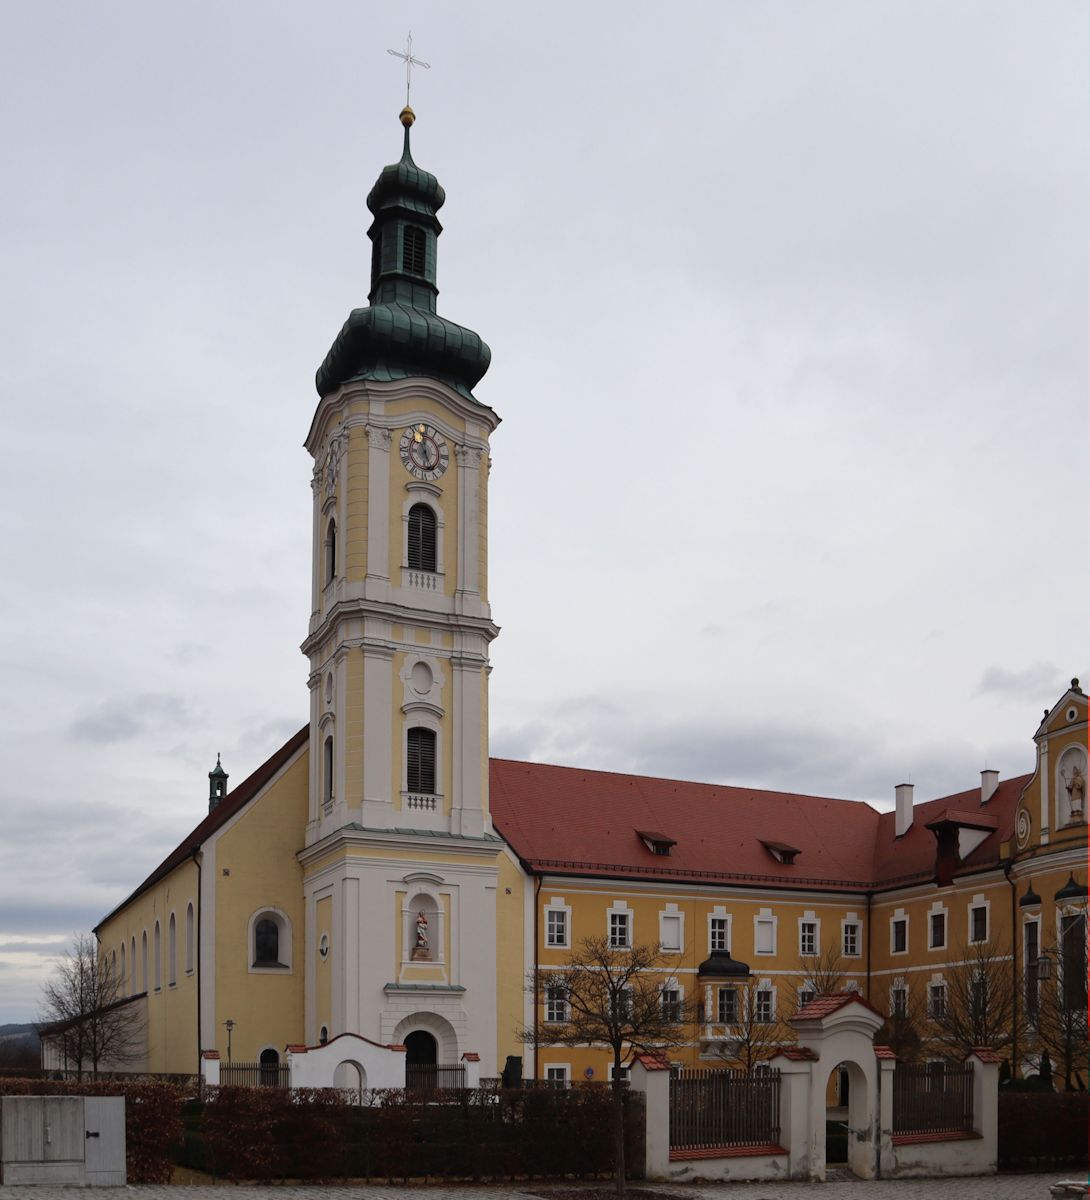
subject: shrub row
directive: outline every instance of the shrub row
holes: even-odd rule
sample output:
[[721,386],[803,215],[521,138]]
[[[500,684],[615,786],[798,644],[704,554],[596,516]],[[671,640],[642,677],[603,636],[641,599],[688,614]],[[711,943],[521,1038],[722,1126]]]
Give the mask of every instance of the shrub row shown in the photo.
[[[439,1104],[396,1089],[371,1093],[371,1103],[357,1107],[336,1091],[224,1088],[211,1092],[197,1123],[197,1105],[188,1106],[186,1164],[232,1179],[427,1178],[499,1179],[520,1176],[597,1176],[612,1171],[612,1097],[605,1087],[581,1087],[560,1091],[452,1092]],[[631,1175],[641,1171],[644,1160],[642,1098],[626,1092],[626,1143]]]
[[998,1151],[1000,1168],[1049,1168],[1063,1166],[1084,1166],[1087,1161],[1087,1127],[1090,1116],[1090,1092],[1012,1092],[1004,1089],[999,1092]]
[[183,1131],[181,1112],[184,1093],[178,1086],[160,1083],[130,1083],[118,1081],[64,1081],[0,1078],[0,1095],[53,1095],[124,1096],[126,1100],[126,1156],[128,1183],[166,1183],[171,1179]]

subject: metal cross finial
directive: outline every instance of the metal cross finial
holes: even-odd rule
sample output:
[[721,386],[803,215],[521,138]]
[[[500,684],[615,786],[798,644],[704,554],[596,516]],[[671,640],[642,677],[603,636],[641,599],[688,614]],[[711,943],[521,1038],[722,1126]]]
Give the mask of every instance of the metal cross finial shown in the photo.
[[414,57],[412,53],[412,36],[410,31],[407,38],[406,49],[404,53],[389,48],[387,53],[404,61],[406,66],[406,106],[409,106],[409,101],[411,85],[411,70],[414,65],[426,69],[430,69],[430,64]]

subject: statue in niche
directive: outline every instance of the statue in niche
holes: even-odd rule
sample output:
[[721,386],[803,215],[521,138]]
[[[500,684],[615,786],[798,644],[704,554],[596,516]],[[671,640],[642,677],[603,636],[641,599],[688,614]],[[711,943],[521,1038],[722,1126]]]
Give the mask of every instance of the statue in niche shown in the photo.
[[1081,765],[1077,758],[1072,763],[1069,771],[1061,770],[1061,777],[1064,781],[1064,785],[1069,797],[1069,811],[1071,820],[1082,820],[1084,809],[1086,790],[1086,779]]
[[415,942],[411,956],[413,960],[430,960],[429,937],[429,932],[426,914],[423,910],[419,910],[416,917],[416,929]]

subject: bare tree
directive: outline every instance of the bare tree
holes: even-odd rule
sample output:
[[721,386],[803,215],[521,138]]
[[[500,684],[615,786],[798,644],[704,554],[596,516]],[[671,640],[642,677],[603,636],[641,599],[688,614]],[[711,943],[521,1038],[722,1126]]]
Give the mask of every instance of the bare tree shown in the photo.
[[1073,945],[1070,933],[1061,953],[1047,947],[1044,952],[1052,962],[1063,963],[1061,978],[1038,979],[1037,963],[1027,969],[1025,986],[1026,1010],[1030,1028],[1028,1042],[1043,1057],[1047,1055],[1063,1079],[1066,1091],[1085,1087],[1085,1074],[1090,1053],[1085,968],[1085,924],[1075,927],[1075,937],[1083,941]]
[[796,982],[801,993],[810,993],[814,996],[836,993],[844,990],[845,982],[841,949],[837,943],[831,943],[819,955],[799,957],[799,975]]
[[783,1003],[794,998],[778,996],[775,990],[751,977],[718,987],[714,999],[717,1011],[710,1015],[714,1018],[726,1018],[711,1023],[724,1025],[726,1035],[715,1051],[724,1061],[750,1074],[762,1063],[771,1058],[784,1043],[796,1041],[796,1035],[786,1019],[794,1013],[794,1003]]
[[96,938],[79,933],[70,948],[65,950],[50,979],[44,984],[38,1029],[41,1037],[57,1044],[65,1063],[75,1069],[79,1079],[89,1067],[92,1079],[97,1077],[104,1063],[123,1064],[139,1056],[142,1048],[142,1030],[127,1011],[120,978],[111,970],[106,959],[100,956]]
[[874,1044],[888,1046],[901,1062],[912,1062],[931,1049],[928,997],[918,989],[914,991],[907,986],[892,986],[887,1001],[887,1015],[883,1024],[874,1035]]
[[933,1049],[947,1057],[963,1058],[975,1047],[986,1046],[999,1051],[1007,1047],[1016,1039],[1021,1040],[1027,1032],[1024,1005],[1019,1005],[1010,977],[1009,956],[999,943],[989,940],[960,948],[957,954],[957,964],[944,970],[944,987],[930,999],[928,1023]]
[[613,1057],[614,1159],[617,1196],[624,1196],[625,1175],[622,1067],[640,1052],[657,1054],[684,1041],[696,1013],[691,1000],[684,1000],[674,969],[666,963],[659,944],[614,947],[604,936],[584,939],[573,949],[563,967],[535,972],[527,982],[542,1013],[543,1024],[519,1030],[524,1043],[572,1046],[597,1045],[609,1047]]

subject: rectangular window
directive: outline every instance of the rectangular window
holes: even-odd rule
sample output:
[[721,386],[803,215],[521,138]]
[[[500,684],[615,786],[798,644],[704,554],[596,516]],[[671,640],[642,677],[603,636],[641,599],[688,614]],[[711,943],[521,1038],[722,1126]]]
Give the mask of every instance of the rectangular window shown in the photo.
[[611,948],[630,948],[630,914],[626,912],[610,912],[609,917],[609,943]]
[[732,987],[722,987],[718,989],[717,1002],[717,1023],[732,1025],[738,1022],[738,997],[737,990]]
[[775,954],[775,922],[771,919],[757,919],[755,935],[756,939],[756,954]]
[[569,1067],[566,1065],[547,1065],[545,1069],[546,1072],[545,1077],[546,1081],[551,1087],[560,1088],[564,1088],[568,1086],[569,1078]]
[[817,927],[816,922],[803,920],[800,924],[800,956],[813,956],[817,954]]
[[550,1023],[565,1023],[568,1019],[568,1007],[565,989],[559,985],[546,989],[545,1008],[545,1022]]
[[940,1019],[945,1015],[946,1005],[946,986],[942,984],[932,984],[929,989],[929,1014],[932,1018]]
[[970,913],[970,942],[975,943],[981,943],[987,941],[988,935],[988,912],[986,906],[979,905],[971,908]]
[[816,993],[813,989],[807,988],[803,988],[799,990],[799,998],[798,1002],[800,1011],[815,998]]
[[898,1017],[904,1017],[907,1013],[907,989],[903,987],[894,987],[890,993],[890,1009],[891,1015]]
[[546,944],[551,947],[568,947],[568,912],[563,909],[548,909],[546,915]]
[[609,1063],[609,1078],[611,1081],[615,1078],[619,1079],[626,1084],[630,1081],[630,1069],[627,1065],[615,1069],[614,1063]]
[[1038,1012],[1039,991],[1038,982],[1039,944],[1039,927],[1036,921],[1025,924],[1024,931],[1025,951],[1024,955],[1025,969],[1025,1010],[1030,1019],[1035,1019]]
[[946,939],[945,914],[940,912],[930,914],[930,949],[941,948],[945,946]]
[[710,951],[720,950],[724,951],[729,949],[728,942],[728,922],[726,917],[711,917],[710,922]]
[[1087,1009],[1087,973],[1086,914],[1062,916],[1060,924],[1061,949],[1063,970],[1062,987],[1064,1009],[1069,1012]]
[[982,1020],[986,1018],[988,1006],[989,992],[989,982],[987,976],[981,975],[971,981],[971,1015],[974,1020]]
[[680,914],[665,914],[660,917],[660,940],[661,948],[665,951],[679,952],[682,948],[681,943],[682,939],[681,930],[682,919]]
[[661,999],[662,1013],[664,1021],[672,1023],[680,1023],[682,1018],[682,1002],[679,988],[664,988],[661,993]]
[[892,922],[892,953],[903,953],[907,951],[907,919],[897,919]]
[[774,1018],[774,993],[769,989],[758,989],[755,995],[755,1020],[759,1023],[771,1023]]
[[846,923],[843,927],[843,955],[849,957],[859,957],[860,931],[860,926],[856,923]]

